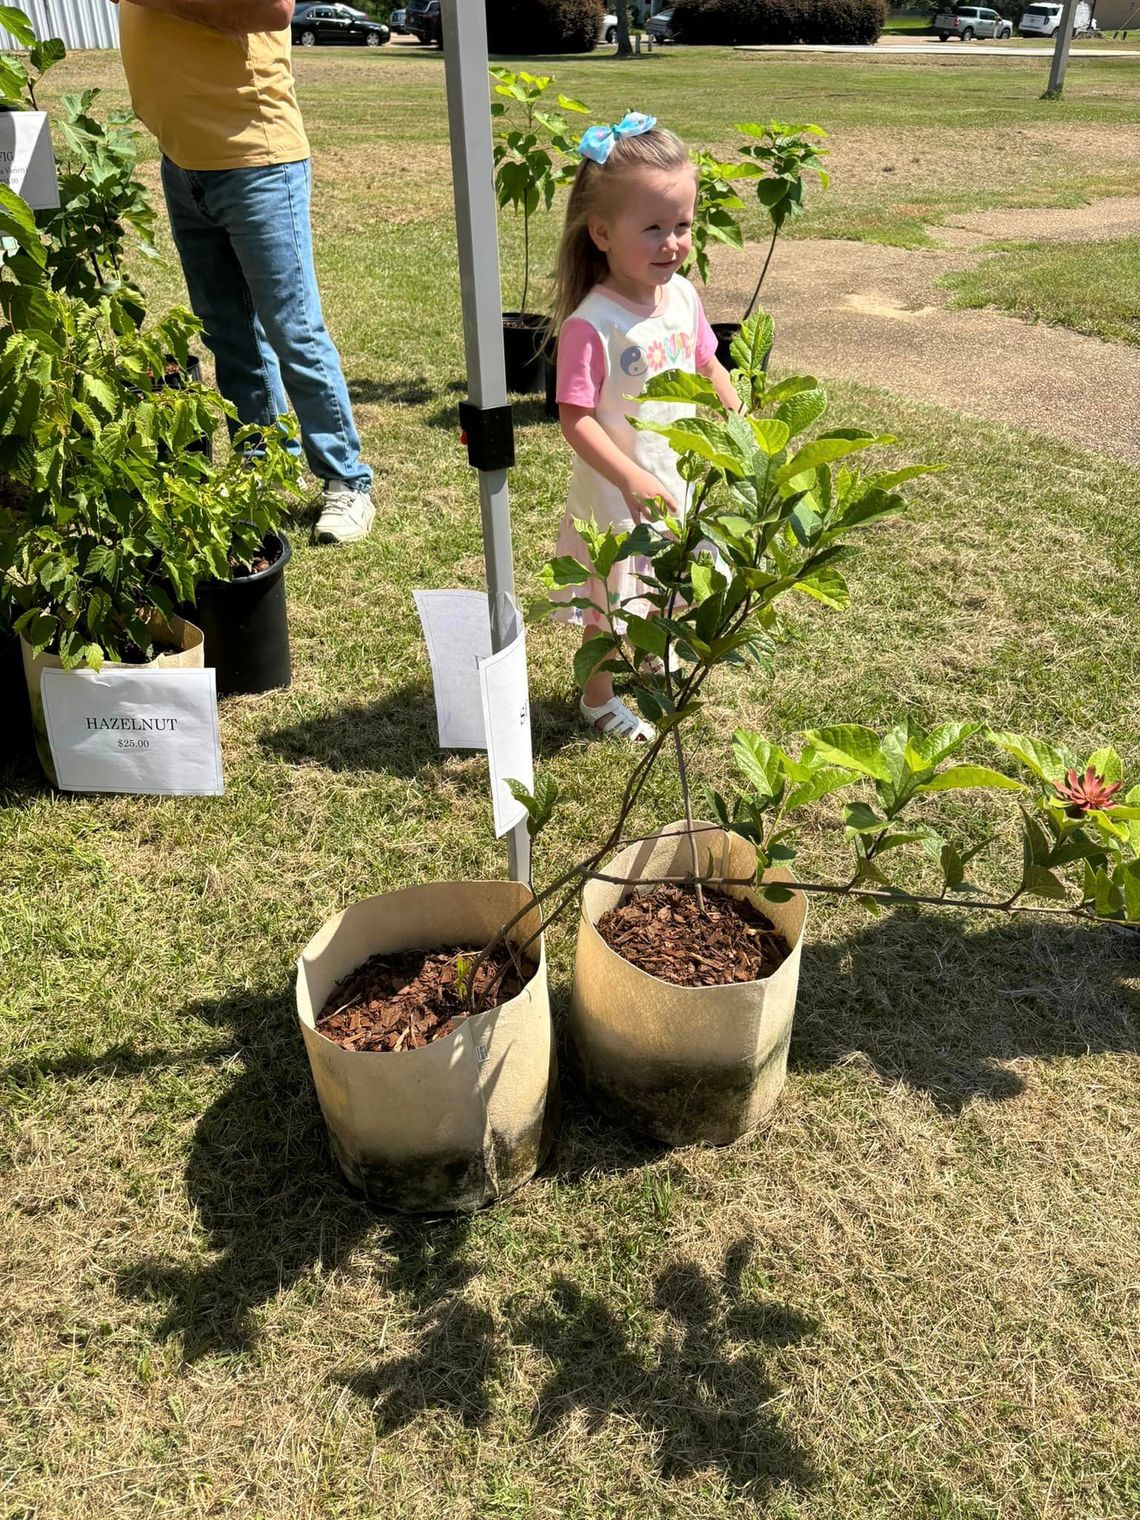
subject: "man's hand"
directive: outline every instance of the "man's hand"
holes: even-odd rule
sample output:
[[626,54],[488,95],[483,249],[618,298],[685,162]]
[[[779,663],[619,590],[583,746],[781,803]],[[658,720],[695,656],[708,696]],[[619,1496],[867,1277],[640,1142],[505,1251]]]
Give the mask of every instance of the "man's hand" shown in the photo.
[[295,0],[128,0],[142,8],[170,15],[221,32],[239,36],[262,32],[281,31],[290,25]]

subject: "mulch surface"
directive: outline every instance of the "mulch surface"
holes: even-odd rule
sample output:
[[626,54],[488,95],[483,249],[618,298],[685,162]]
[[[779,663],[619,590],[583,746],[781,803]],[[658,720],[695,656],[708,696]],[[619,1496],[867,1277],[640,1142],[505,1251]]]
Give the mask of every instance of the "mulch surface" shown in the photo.
[[597,929],[608,946],[638,968],[665,981],[682,986],[716,986],[762,979],[772,974],[790,953],[786,942],[767,917],[749,903],[709,889],[704,890],[705,913],[700,912],[695,891],[689,886],[665,885],[631,897],[599,919]]
[[[347,1049],[361,1051],[396,1051],[420,1048],[447,1035],[468,1015],[469,1008],[457,989],[457,956],[473,960],[479,947],[430,952],[414,951],[374,955],[334,987],[315,1023],[319,1033]],[[475,981],[480,994],[504,971],[493,1005],[500,1005],[518,994],[535,973],[535,964],[523,959],[524,976],[520,977],[504,947],[500,946],[481,963]]]

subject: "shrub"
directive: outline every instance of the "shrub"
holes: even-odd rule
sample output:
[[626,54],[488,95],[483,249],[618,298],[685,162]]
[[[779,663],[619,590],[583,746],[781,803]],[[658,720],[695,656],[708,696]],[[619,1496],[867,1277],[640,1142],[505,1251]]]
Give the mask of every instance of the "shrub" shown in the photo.
[[487,0],[487,15],[489,48],[492,53],[529,55],[554,52],[582,52],[594,50],[599,37],[604,13],[603,0]]
[[785,42],[874,44],[885,22],[885,0],[675,0],[672,25],[682,41],[694,44],[726,45]]

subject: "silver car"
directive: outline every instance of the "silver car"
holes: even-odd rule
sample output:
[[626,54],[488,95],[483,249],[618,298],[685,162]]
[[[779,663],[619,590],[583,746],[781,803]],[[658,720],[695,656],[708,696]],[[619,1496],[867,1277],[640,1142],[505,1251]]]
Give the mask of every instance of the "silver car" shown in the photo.
[[1012,36],[1012,23],[1008,22],[995,10],[978,6],[954,5],[951,9],[937,13],[932,27],[942,42],[955,36],[964,42],[983,37],[1005,40]]

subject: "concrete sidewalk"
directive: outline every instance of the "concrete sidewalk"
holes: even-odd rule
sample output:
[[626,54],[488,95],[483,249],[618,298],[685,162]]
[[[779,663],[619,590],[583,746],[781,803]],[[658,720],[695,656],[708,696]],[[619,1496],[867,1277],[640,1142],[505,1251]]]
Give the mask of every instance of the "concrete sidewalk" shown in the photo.
[[[820,53],[857,54],[869,57],[886,58],[899,55],[934,56],[956,59],[967,59],[980,56],[1019,59],[1052,58],[1054,47],[1013,48],[996,44],[966,44],[949,42],[889,43],[881,39],[873,45],[821,44],[759,44],[738,46],[735,50],[747,53]],[[1074,48],[1069,53],[1070,63],[1086,59],[1140,58],[1140,49],[1120,48]]]
[[[871,384],[907,396],[929,400],[974,417],[1036,431],[1140,465],[1140,348],[1085,336],[1061,327],[1023,321],[997,310],[952,308],[950,293],[936,285],[939,275],[971,265],[978,254],[962,247],[910,250],[839,240],[782,241],[764,285],[763,302],[777,322],[775,354],[779,369]],[[748,303],[761,261],[756,250],[718,249],[705,301],[711,320],[737,320]],[[1000,212],[959,219],[972,231],[989,231]],[[1051,237],[1063,237],[1063,211],[1052,211]],[[1140,202],[1131,202],[1136,228],[1140,231]],[[1088,207],[1072,215],[1086,226]],[[1088,235],[1075,225],[1071,235]],[[951,229],[933,227],[934,236]],[[1118,220],[1116,236],[1126,230]]]

